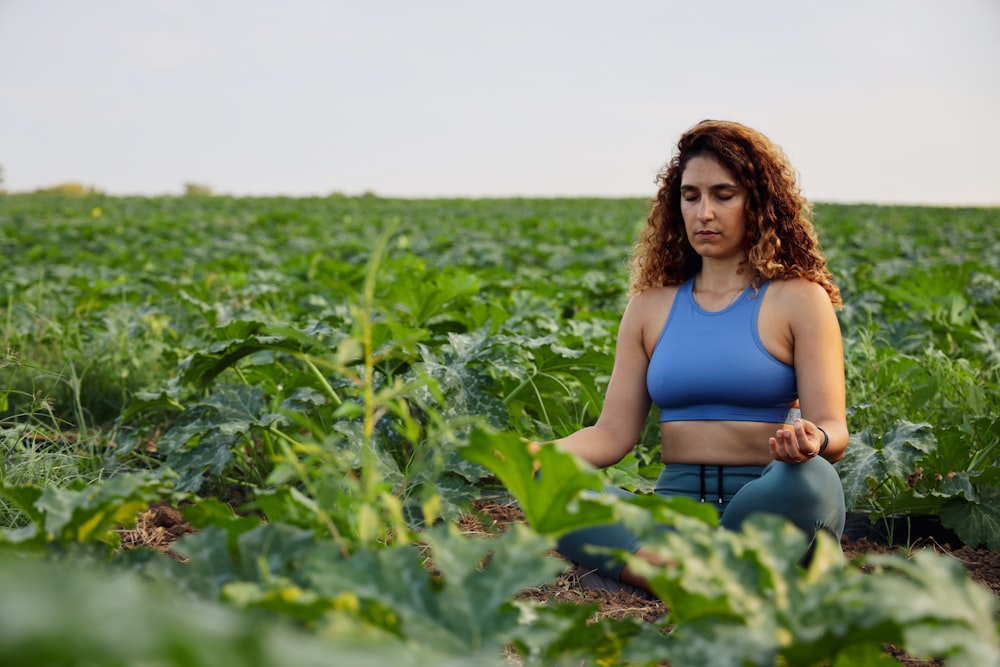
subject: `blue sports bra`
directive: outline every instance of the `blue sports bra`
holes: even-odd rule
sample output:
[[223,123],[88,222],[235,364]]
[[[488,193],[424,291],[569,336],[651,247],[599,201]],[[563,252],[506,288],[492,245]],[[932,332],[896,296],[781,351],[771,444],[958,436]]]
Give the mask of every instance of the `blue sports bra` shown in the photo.
[[729,306],[719,312],[707,312],[697,305],[692,295],[693,277],[679,287],[666,322],[651,356],[646,378],[649,395],[660,408],[660,421],[724,420],[784,423],[790,402],[798,398],[794,368],[778,360],[766,350],[760,339],[757,324],[760,305],[770,282],[764,283],[756,293],[749,287]]

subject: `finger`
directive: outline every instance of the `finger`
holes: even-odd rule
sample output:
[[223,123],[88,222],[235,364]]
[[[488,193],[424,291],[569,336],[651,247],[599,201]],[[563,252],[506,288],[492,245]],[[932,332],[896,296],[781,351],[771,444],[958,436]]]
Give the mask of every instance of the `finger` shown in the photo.
[[781,460],[781,456],[779,450],[777,441],[775,437],[771,437],[768,442],[771,455],[772,459]]
[[796,442],[796,446],[801,455],[807,459],[816,455],[813,449],[806,431],[804,423],[800,420],[796,420],[795,424]]
[[800,448],[799,442],[804,440],[800,440],[797,436],[794,427],[784,429],[780,439],[780,444],[784,453],[782,460],[791,463],[800,463],[806,460],[806,456]]
[[789,429],[779,429],[776,433],[775,437],[769,438],[769,444],[773,458],[780,461],[788,463],[794,463],[798,457],[797,452],[791,442],[791,437]]
[[774,458],[781,460],[787,460],[787,448],[786,444],[787,436],[785,429],[778,429],[773,437],[768,441],[773,444],[773,450]]
[[784,448],[780,447],[775,439],[771,438],[769,442],[772,460],[780,461],[786,463],[791,463]]
[[808,443],[808,435],[805,426],[804,422],[801,420],[796,420],[795,425],[794,432],[797,439],[803,442]]
[[791,457],[797,462],[801,462],[808,457],[808,452],[804,449],[808,447],[808,440],[802,420],[796,419],[794,422],[793,427],[789,432],[789,449]]
[[788,460],[797,461],[800,455],[796,437],[794,431],[790,429],[783,429],[781,443],[785,452],[785,455]]

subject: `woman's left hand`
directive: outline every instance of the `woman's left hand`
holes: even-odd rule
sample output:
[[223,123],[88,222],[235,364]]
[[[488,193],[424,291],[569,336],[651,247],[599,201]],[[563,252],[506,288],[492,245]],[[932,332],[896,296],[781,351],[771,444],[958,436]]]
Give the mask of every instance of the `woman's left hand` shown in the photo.
[[789,463],[801,463],[818,455],[822,436],[818,428],[812,422],[796,418],[793,425],[785,425],[776,432],[775,436],[768,439],[772,457],[777,460]]

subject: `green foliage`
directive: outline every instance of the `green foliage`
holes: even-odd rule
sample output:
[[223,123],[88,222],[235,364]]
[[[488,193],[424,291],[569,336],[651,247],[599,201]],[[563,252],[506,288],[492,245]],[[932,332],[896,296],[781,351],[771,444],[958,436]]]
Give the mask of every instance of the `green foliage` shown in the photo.
[[[995,596],[970,580],[960,563],[926,550],[909,561],[899,556],[871,557],[860,563],[844,565],[841,550],[825,533],[818,534],[807,569],[799,565],[807,548],[806,537],[792,525],[774,516],[751,516],[740,533],[718,529],[716,519],[703,516],[705,505],[657,499],[625,501],[612,494],[589,498],[587,487],[559,502],[557,492],[545,494],[529,487],[538,466],[561,488],[561,481],[580,476],[572,457],[543,445],[536,460],[523,454],[524,446],[508,438],[492,438],[493,457],[483,456],[488,446],[479,443],[471,453],[508,481],[528,517],[563,514],[566,526],[599,525],[610,520],[606,512],[586,512],[583,508],[598,504],[645,538],[644,546],[666,565],[658,566],[630,553],[621,554],[667,605],[671,639],[661,645],[659,657],[673,664],[726,665],[819,665],[877,657],[883,644],[892,643],[919,657],[949,657],[949,665],[990,665],[1000,657],[1000,640],[995,623],[998,608]],[[677,529],[662,531],[652,522],[654,518]],[[861,565],[875,568],[875,572],[863,572]]]
[[289,623],[180,595],[166,586],[144,580],[133,574],[75,565],[54,568],[52,563],[5,558],[0,565],[0,587],[6,592],[0,599],[0,665],[34,665],[40,667],[103,665],[114,667],[139,664],[154,667],[215,667],[219,665],[319,667],[334,664],[380,667],[390,664],[406,667],[482,667],[502,664],[494,657],[448,655],[426,643],[397,641],[353,635],[345,628],[332,628],[322,636]]
[[[997,468],[982,469],[969,465],[969,453],[963,446],[951,452],[944,449],[948,442],[938,442],[930,425],[896,422],[883,438],[874,437],[870,430],[854,435],[844,457],[838,466],[844,481],[845,495],[849,503],[862,507],[871,507],[874,515],[887,516],[897,514],[940,515],[945,526],[953,529],[962,540],[969,544],[985,544],[991,549],[1000,551],[1000,505],[997,501]],[[925,467],[951,470],[946,476],[925,473]],[[945,462],[935,467],[931,467],[934,462]]]
[[521,614],[512,600],[521,591],[551,579],[563,567],[557,561],[544,558],[552,542],[518,526],[495,539],[463,537],[456,529],[441,526],[426,531],[422,537],[428,549],[429,564],[425,565],[419,552],[414,553],[414,547],[398,546],[360,553],[342,562],[328,558],[315,558],[308,567],[307,577],[316,591],[334,597],[348,593],[393,610],[398,632],[405,636],[420,637],[429,644],[455,654],[499,654],[517,633]]
[[[479,430],[473,432],[463,453],[465,457],[480,464],[494,472],[504,483],[505,487],[520,501],[527,522],[536,532],[553,536],[591,526],[614,522],[618,516],[607,495],[601,493],[604,484],[601,472],[550,444],[542,445],[536,455],[529,453],[528,448],[516,437]],[[650,498],[648,508],[670,508],[675,512],[692,515],[709,524],[717,524],[718,516],[713,507],[678,499],[661,502],[659,498]],[[647,504],[641,499],[635,499],[639,505]]]
[[911,561],[898,556],[865,558],[862,563],[877,570],[865,573],[855,563],[842,568],[839,548],[823,533],[808,570],[802,571],[796,563],[806,544],[800,532],[772,517],[752,517],[740,535],[725,531],[664,532],[652,548],[675,565],[656,569],[637,559],[633,565],[646,573],[653,589],[665,602],[676,625],[666,657],[674,664],[823,665],[842,658],[847,665],[852,656],[871,654],[888,642],[905,648],[911,656],[948,658],[949,664],[974,665],[989,664],[997,658],[996,598],[969,580],[961,564],[928,551],[918,552]]
[[0,529],[0,547],[42,551],[52,544],[104,543],[113,548],[118,546],[120,540],[116,531],[123,526],[133,525],[139,513],[153,501],[165,495],[165,485],[158,477],[148,474],[127,475],[123,474],[109,479],[99,484],[87,485],[78,479],[64,488],[52,486],[40,487],[30,483],[20,484],[0,483],[0,496],[18,508],[30,521],[23,527]]
[[[1000,356],[996,355],[1000,316],[1000,265],[996,262],[997,210],[853,207],[821,207],[820,228],[846,302],[840,319],[844,330],[850,431],[854,433],[845,462],[839,465],[849,501],[855,500],[855,508],[881,515],[898,512],[910,515],[937,514],[971,545],[1000,543],[995,514],[996,477],[991,471],[1000,461],[1000,428],[994,416],[1000,412]],[[896,424],[920,424],[934,445],[923,448],[878,445],[896,441]],[[871,447],[887,454],[893,463],[881,473],[893,478],[878,477],[863,461],[874,461]],[[871,478],[870,491],[859,492]]]
[[[634,455],[610,471],[594,471],[549,445],[532,457],[520,438],[551,439],[596,421],[611,369],[614,340],[627,286],[626,253],[646,211],[639,200],[402,201],[376,197],[242,200],[228,197],[115,198],[85,194],[8,195],[0,199],[0,251],[7,262],[0,284],[0,545],[8,552],[90,562],[96,577],[67,573],[65,604],[55,611],[36,569],[0,568],[8,602],[38,591],[38,617],[0,605],[0,663],[79,664],[312,664],[316,652],[353,664],[493,664],[502,650],[514,651],[525,664],[756,664],[886,664],[880,643],[892,642],[917,655],[949,657],[949,664],[988,664],[996,650],[995,605],[954,566],[928,556],[840,565],[833,545],[820,542],[809,570],[797,566],[802,538],[781,524],[755,522],[739,535],[718,530],[712,508],[642,496],[627,502],[600,493],[606,481],[648,491],[659,465],[658,425],[652,413]],[[819,230],[847,303],[840,316],[845,338],[851,444],[839,468],[852,507],[880,516],[936,514],[968,543],[997,546],[999,504],[1000,268],[997,258],[998,211],[819,206]],[[552,538],[573,528],[623,519],[677,565],[646,572],[671,611],[661,622],[593,620],[587,606],[527,603],[517,593],[551,578],[561,564],[544,556]],[[185,503],[185,516],[199,531],[175,544],[186,565],[141,550],[117,551],[118,531],[150,502]],[[449,526],[485,486],[502,484],[517,496],[530,526],[492,540],[470,539]],[[120,619],[122,634],[94,632],[94,618]],[[164,632],[145,633],[132,623],[162,624]]]

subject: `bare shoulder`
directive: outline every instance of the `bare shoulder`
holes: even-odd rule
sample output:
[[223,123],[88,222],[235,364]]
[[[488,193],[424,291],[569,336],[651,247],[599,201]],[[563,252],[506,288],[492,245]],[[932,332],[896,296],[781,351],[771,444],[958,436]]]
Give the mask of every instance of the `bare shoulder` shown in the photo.
[[674,296],[678,289],[677,285],[666,286],[650,287],[634,295],[630,300],[630,304],[636,304],[639,308],[654,307],[659,307],[666,303],[672,303]]
[[825,289],[819,284],[803,278],[793,278],[791,279],[773,281],[769,287],[768,292],[776,306],[782,310],[789,309],[798,312],[805,310],[828,309],[832,310],[833,306]]
[[649,288],[633,296],[629,302],[622,323],[623,328],[628,327],[642,343],[647,355],[651,355],[653,346],[661,333],[671,310],[678,286],[663,286]]
[[630,300],[626,309],[626,315],[642,321],[648,324],[649,319],[655,321],[659,319],[665,319],[671,307],[678,288],[677,286],[663,286],[649,288],[633,296]]

